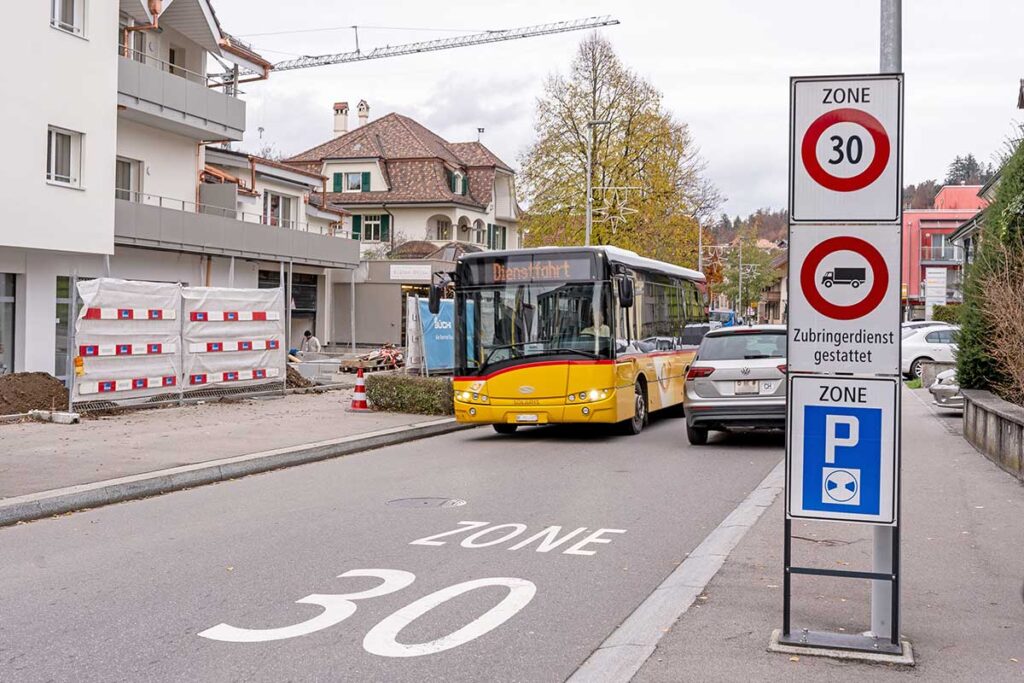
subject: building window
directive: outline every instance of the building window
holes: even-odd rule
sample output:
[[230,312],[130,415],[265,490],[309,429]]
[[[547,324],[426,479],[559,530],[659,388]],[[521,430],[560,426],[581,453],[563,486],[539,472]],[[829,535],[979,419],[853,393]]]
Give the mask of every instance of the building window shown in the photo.
[[377,242],[381,241],[381,225],[382,227],[381,215],[367,215],[363,217],[362,225],[363,223],[363,241],[372,242]]
[[294,225],[292,210],[293,200],[295,198],[268,191],[264,192],[264,222],[268,225],[290,228]]
[[47,168],[46,177],[48,181],[76,187],[81,186],[80,169],[82,134],[50,126],[48,130],[47,147]]
[[176,46],[169,47],[168,60],[170,67],[170,74],[185,78],[188,72],[185,67],[186,59],[186,54],[184,49]]
[[0,273],[0,375],[13,372],[14,363],[15,288],[16,275],[7,273]]
[[487,231],[487,248],[494,250],[500,250],[507,248],[507,228],[503,226],[489,224]]
[[76,35],[84,36],[85,12],[85,0],[51,0],[51,26]]
[[116,161],[115,182],[115,198],[129,201],[139,201],[140,185],[140,173],[141,163],[133,160],[117,157]]
[[452,225],[449,220],[439,219],[437,222],[437,239],[447,241],[452,239]]

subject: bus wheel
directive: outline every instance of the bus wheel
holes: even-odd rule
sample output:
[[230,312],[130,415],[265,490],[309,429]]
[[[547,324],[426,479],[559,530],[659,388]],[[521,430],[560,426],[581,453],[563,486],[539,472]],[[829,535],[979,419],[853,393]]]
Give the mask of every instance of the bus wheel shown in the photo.
[[498,424],[494,424],[492,425],[495,432],[499,434],[512,434],[516,432],[518,425],[514,424],[500,423]]
[[634,416],[625,422],[625,430],[627,434],[639,434],[643,429],[647,421],[648,415],[648,410],[647,397],[641,382],[637,381],[635,384],[635,401]]

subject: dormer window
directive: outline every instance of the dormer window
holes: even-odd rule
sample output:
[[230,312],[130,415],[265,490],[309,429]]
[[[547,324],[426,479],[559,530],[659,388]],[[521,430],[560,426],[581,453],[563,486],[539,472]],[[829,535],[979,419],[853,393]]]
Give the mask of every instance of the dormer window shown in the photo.
[[332,188],[334,192],[367,192],[371,191],[371,172],[341,172],[333,174],[333,184]]
[[446,179],[449,189],[453,194],[464,195],[468,194],[468,177],[460,172],[456,172],[446,169]]

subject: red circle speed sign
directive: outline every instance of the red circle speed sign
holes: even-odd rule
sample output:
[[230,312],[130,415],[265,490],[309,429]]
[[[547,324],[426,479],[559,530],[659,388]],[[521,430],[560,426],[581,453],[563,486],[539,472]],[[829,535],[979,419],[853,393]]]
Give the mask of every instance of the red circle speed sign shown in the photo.
[[[816,245],[808,254],[801,268],[800,275],[801,288],[809,304],[821,314],[836,320],[851,320],[865,316],[877,307],[884,299],[889,281],[888,268],[882,255],[873,245],[859,238],[848,236],[838,236],[826,240]],[[869,263],[873,276],[872,285],[863,299],[855,304],[847,305],[837,305],[826,300],[819,291],[815,276],[818,266],[825,257],[839,251],[851,251],[860,255]]]
[[[802,140],[801,155],[804,166],[810,176],[819,184],[828,189],[839,192],[850,192],[863,189],[879,178],[888,164],[890,153],[890,145],[889,138],[882,124],[872,115],[862,110],[851,108],[840,108],[825,113],[818,117],[807,129]],[[824,169],[818,160],[816,150],[819,138],[830,126],[844,122],[850,122],[861,126],[869,132],[873,140],[875,149],[873,158],[866,168],[858,174],[848,177],[835,176]]]

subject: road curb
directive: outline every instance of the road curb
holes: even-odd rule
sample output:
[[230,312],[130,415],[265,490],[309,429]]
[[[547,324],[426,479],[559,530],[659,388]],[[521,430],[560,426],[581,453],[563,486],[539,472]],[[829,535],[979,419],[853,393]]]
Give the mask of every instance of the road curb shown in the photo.
[[215,460],[114,479],[41,492],[0,500],[0,527],[39,519],[74,511],[142,498],[293,466],[310,463],[470,428],[475,425],[457,424],[453,418],[443,418],[339,438]]

